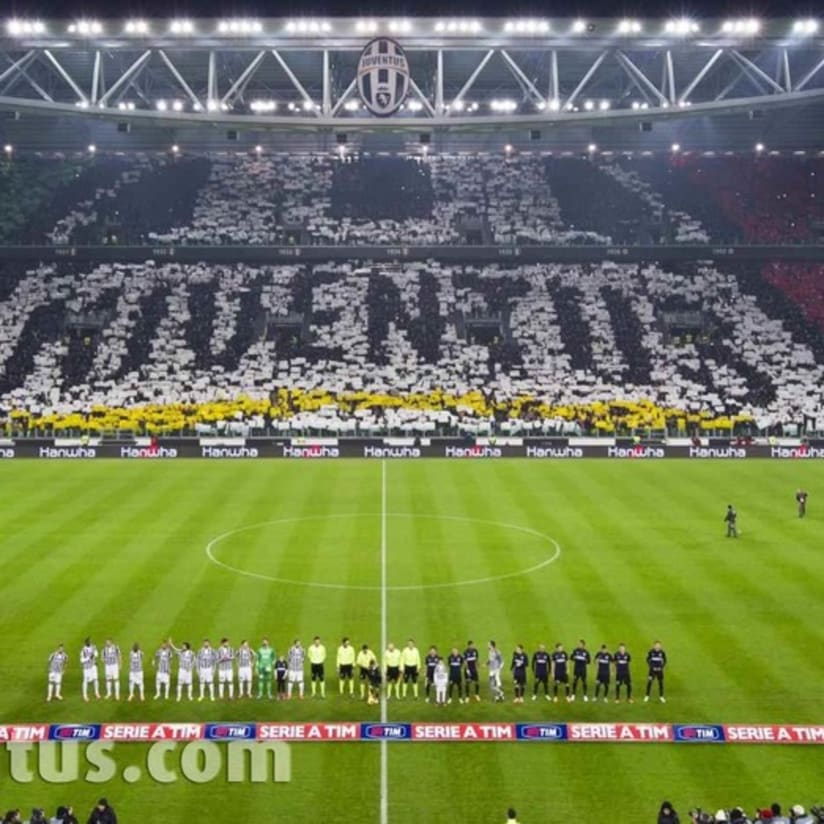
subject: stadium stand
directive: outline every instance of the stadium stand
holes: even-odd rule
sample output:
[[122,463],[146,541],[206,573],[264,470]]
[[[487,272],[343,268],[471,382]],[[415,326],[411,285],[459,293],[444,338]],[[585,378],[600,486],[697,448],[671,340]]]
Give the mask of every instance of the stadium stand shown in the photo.
[[[737,156],[709,157],[678,154],[667,160],[648,158],[622,158],[615,164],[607,167],[630,189],[656,192],[671,215],[683,208],[701,221],[699,230],[707,231],[711,242],[788,243],[810,243],[820,238],[824,224],[824,162],[817,158],[795,157],[745,157]],[[783,292],[800,307],[807,319],[824,329],[824,295],[822,291],[822,267],[818,265],[767,263],[763,268],[763,278]]]
[[[212,423],[211,401],[249,396],[221,416],[226,425],[252,408],[282,428],[312,431],[508,432],[655,429],[732,429],[736,420],[753,421],[761,429],[814,417],[821,401],[822,369],[810,342],[800,338],[792,323],[772,318],[734,277],[705,264],[679,274],[654,265],[524,266],[518,268],[453,266],[432,261],[400,267],[362,267],[350,262],[315,267],[222,265],[102,264],[84,272],[75,264],[41,266],[22,275],[0,309],[0,397],[14,422],[81,429],[87,415],[95,428],[135,427],[133,408],[152,408],[156,427],[175,429],[185,418],[178,404],[193,405],[188,414],[201,424]],[[687,312],[700,327],[685,336],[665,327],[668,315]]]
[[[7,429],[18,431],[269,431],[326,433],[506,434],[797,431],[816,427],[822,396],[824,303],[817,268],[769,264],[760,272],[742,266],[593,264],[481,265],[432,261],[379,266],[362,259],[316,265],[180,264],[154,261],[84,265],[69,261],[31,266],[7,262],[0,273],[0,405]],[[758,240],[771,207],[797,215],[816,192],[818,161],[761,159],[720,158],[612,159],[470,156],[336,158],[314,154],[265,157],[217,153],[182,157],[138,154],[88,159],[48,158],[35,194],[51,203],[40,211],[29,204],[3,222],[7,238],[47,238],[52,242],[246,244],[272,243],[554,243],[659,240],[699,243],[739,230]],[[6,193],[20,189],[20,171],[0,179]],[[753,163],[770,168],[761,184],[747,179]],[[793,195],[771,200],[782,178]],[[745,179],[738,197],[729,195],[735,176]],[[781,239],[809,239],[812,222],[807,229]],[[374,179],[393,181],[375,196]],[[719,192],[704,205],[695,192]],[[173,196],[158,200],[171,179]],[[685,210],[700,207],[700,220]]]

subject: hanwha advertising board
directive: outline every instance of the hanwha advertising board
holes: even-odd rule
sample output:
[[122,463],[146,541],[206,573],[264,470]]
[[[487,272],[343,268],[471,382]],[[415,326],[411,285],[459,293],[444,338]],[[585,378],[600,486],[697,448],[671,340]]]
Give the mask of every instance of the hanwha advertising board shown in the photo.
[[398,111],[407,96],[410,85],[410,73],[409,66],[404,50],[396,41],[388,38],[375,38],[366,45],[359,59],[357,71],[358,91],[365,106],[373,114],[380,117],[388,117]]

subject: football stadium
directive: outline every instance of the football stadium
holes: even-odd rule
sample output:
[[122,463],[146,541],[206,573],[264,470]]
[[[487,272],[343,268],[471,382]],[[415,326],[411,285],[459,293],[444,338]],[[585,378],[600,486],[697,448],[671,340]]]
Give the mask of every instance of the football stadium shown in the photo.
[[614,821],[824,823],[822,472],[824,425],[824,31],[816,18],[455,16],[432,17],[9,17],[0,30],[0,598],[0,820],[36,824],[250,820],[377,824],[580,821],[603,815]]

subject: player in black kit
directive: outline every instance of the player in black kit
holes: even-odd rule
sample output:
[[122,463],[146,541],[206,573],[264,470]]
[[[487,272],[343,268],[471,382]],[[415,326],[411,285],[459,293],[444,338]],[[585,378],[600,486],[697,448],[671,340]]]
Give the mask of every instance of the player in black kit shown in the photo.
[[439,659],[436,646],[431,646],[425,658],[425,701],[430,702],[430,693],[434,685],[434,671]]
[[620,691],[622,686],[625,686],[628,703],[633,703],[630,667],[631,659],[631,655],[627,650],[625,644],[621,643],[618,648],[614,656],[616,675],[616,681],[615,702],[620,703]]
[[808,493],[802,489],[798,489],[795,496],[798,509],[798,518],[804,518],[806,514],[806,508]]
[[543,686],[545,699],[550,701],[549,686],[548,682],[551,668],[551,657],[544,644],[540,644],[537,651],[532,656],[531,666],[534,678],[534,684],[532,700],[536,700],[538,696],[539,685]]
[[518,644],[515,651],[512,656],[511,669],[514,685],[514,703],[523,703],[526,683],[527,671],[529,664],[529,658],[522,644]]
[[453,688],[457,686],[458,696],[458,702],[463,703],[462,691],[463,681],[462,677],[463,663],[463,657],[455,646],[453,647],[448,658],[449,679],[448,694],[448,703],[451,703],[452,699]]
[[552,657],[554,668],[553,680],[554,682],[554,702],[558,701],[559,684],[565,684],[566,700],[570,702],[570,691],[568,669],[568,665],[569,655],[564,651],[562,643],[557,643]]
[[728,505],[724,520],[727,525],[727,530],[726,537],[738,538],[737,523],[737,513],[732,504]]
[[662,703],[665,703],[664,690],[664,669],[667,663],[667,656],[659,641],[656,641],[647,655],[647,662],[649,669],[647,682],[646,693],[644,701],[648,702],[650,697],[653,681],[657,681],[659,686],[659,698]]
[[479,653],[473,641],[469,640],[463,654],[465,671],[465,691],[466,701],[469,702],[471,685],[474,683],[474,696],[476,701],[480,702],[478,665]]
[[581,682],[583,690],[583,701],[587,703],[588,699],[587,668],[591,661],[591,656],[586,647],[584,640],[580,640],[578,646],[573,651],[571,658],[573,662],[573,679],[571,700],[575,702],[578,682]]
[[609,697],[610,673],[613,656],[608,650],[607,646],[605,643],[595,655],[596,671],[596,680],[594,694],[594,701],[598,701],[601,688],[603,688],[604,697],[604,701],[608,703]]

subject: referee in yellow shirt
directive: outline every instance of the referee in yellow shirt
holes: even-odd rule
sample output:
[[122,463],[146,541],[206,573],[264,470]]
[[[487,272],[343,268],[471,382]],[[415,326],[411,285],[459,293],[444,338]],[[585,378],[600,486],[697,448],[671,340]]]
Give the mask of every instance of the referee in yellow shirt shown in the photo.
[[412,685],[414,699],[418,700],[418,683],[419,673],[421,666],[421,657],[413,639],[410,638],[406,646],[401,653],[401,662],[403,669],[403,688],[402,693],[404,698],[407,698],[408,684]]
[[396,697],[400,699],[400,678],[401,652],[390,641],[384,653],[383,665],[386,681],[386,694],[387,700],[391,699],[393,685],[394,685]]
[[360,692],[360,697],[362,700],[368,696],[370,673],[369,673],[371,662],[377,662],[376,657],[367,644],[363,644],[361,649],[358,653],[356,659],[356,664],[359,670]]
[[312,643],[308,649],[308,656],[310,661],[311,685],[311,694],[314,698],[319,684],[321,698],[325,698],[325,678],[324,665],[326,658],[326,650],[319,637],[315,636]]
[[348,637],[344,637],[337,651],[336,663],[339,679],[339,691],[340,695],[344,695],[344,685],[348,680],[350,699],[354,694],[354,682],[353,678],[355,659],[356,657],[354,648],[350,643]]

